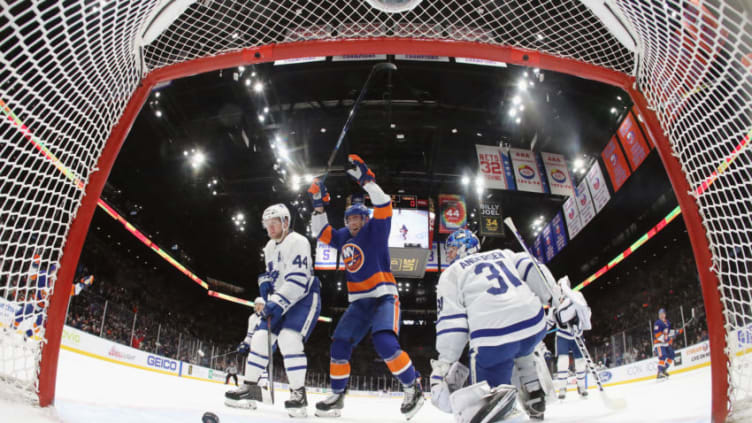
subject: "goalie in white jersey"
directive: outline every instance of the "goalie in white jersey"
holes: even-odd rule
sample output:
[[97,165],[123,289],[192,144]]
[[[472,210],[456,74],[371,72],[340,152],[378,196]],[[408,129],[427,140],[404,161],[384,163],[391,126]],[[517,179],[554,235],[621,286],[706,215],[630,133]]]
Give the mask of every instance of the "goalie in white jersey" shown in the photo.
[[[270,239],[264,249],[266,272],[259,276],[259,290],[266,303],[260,313],[261,322],[252,335],[243,386],[236,390],[227,392],[225,404],[233,407],[256,408],[256,401],[271,402],[269,392],[258,384],[270,358],[268,337],[270,325],[272,336],[272,345],[276,342],[282,354],[291,392],[289,400],[284,402],[290,416],[302,417],[307,415],[307,398],[304,384],[307,367],[307,360],[304,349],[304,343],[310,335],[317,321],[321,309],[319,280],[312,273],[313,264],[310,243],[305,237],[290,230],[290,211],[282,204],[274,204],[263,212],[263,224]],[[270,318],[271,324],[266,324]]]
[[[437,290],[438,313],[436,345],[440,358],[432,361],[433,372],[431,377],[432,401],[439,409],[454,413],[458,422],[499,422],[513,413],[517,390],[511,383],[513,369],[518,373],[521,401],[531,418],[542,419],[545,408],[544,394],[538,379],[533,353],[536,346],[544,337],[546,324],[541,302],[528,285],[522,282],[509,252],[496,250],[478,254],[480,241],[469,230],[459,230],[450,235],[446,244],[451,265],[440,277]],[[468,341],[470,345],[472,385],[461,389],[467,374],[463,374],[459,360]]]

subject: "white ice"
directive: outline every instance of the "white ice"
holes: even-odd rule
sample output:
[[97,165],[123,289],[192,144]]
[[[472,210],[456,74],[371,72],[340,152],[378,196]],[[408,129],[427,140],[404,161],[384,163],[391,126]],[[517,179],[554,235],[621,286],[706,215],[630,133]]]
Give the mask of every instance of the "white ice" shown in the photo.
[[[222,423],[241,422],[267,423],[292,422],[280,404],[288,395],[278,390],[277,406],[260,405],[257,411],[231,409],[223,406],[223,394],[228,387],[224,385],[181,378],[114,364],[63,350],[60,356],[57,387],[56,406],[51,409],[41,409],[23,405],[16,401],[0,398],[0,421],[11,423],[87,422],[96,423],[165,423],[169,422],[200,423],[204,412],[211,411],[218,415]],[[646,381],[607,388],[609,395],[627,400],[627,409],[612,412],[604,406],[595,391],[591,390],[590,399],[580,400],[572,391],[564,402],[549,404],[544,421],[561,423],[568,422],[710,422],[710,368],[706,368],[674,375],[666,382]],[[371,422],[405,422],[399,411],[401,398],[380,398],[351,395],[347,397],[342,418],[323,419],[313,416],[314,403],[324,397],[320,394],[309,393],[309,419],[318,422],[358,423]],[[424,406],[411,422],[420,423],[452,422],[453,418],[433,407],[427,399]]]

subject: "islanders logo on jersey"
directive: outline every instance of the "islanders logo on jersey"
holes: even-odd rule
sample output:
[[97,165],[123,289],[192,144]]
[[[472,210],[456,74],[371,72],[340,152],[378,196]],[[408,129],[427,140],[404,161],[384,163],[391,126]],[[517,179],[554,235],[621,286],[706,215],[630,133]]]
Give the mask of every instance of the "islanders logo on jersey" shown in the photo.
[[564,172],[559,169],[554,169],[551,173],[551,178],[558,183],[564,183],[567,179],[565,174],[564,173]]
[[535,172],[529,165],[525,164],[526,165],[519,166],[518,169],[519,173],[523,178],[527,179],[531,179],[535,177]]
[[600,179],[597,177],[595,177],[593,181],[593,186],[594,190],[598,190],[600,186]]
[[353,243],[346,243],[342,248],[342,254],[346,270],[352,273],[354,273],[361,269],[364,263],[364,254],[361,248],[357,245]]

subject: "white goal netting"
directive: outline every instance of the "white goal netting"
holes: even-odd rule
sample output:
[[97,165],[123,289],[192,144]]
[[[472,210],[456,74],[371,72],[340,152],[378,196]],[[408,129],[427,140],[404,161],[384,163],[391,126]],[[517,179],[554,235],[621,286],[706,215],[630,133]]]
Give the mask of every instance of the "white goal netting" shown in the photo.
[[[62,251],[87,184],[107,140],[140,82],[149,72],[173,64],[259,46],[316,40],[332,42],[355,39],[390,39],[455,40],[536,51],[635,76],[668,137],[698,203],[711,248],[714,272],[720,281],[730,370],[729,393],[735,411],[751,408],[743,398],[752,382],[752,321],[750,276],[752,268],[752,169],[748,143],[752,126],[752,34],[747,0],[709,1],[608,0],[584,2],[598,7],[598,16],[579,0],[496,1],[423,0],[413,11],[393,14],[378,12],[364,1],[256,0],[141,1],[129,0],[0,1],[0,201],[0,324],[5,332],[0,337],[0,379],[34,396],[46,323],[46,304],[38,296],[52,293]],[[598,19],[611,6],[636,46],[635,53],[624,47],[614,23]],[[47,279],[49,287],[40,286],[39,279]]]

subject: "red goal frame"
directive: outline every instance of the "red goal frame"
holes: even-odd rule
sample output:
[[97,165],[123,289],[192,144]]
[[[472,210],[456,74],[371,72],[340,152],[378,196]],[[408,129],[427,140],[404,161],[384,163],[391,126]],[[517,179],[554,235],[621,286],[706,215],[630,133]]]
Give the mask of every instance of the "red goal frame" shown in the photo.
[[623,73],[575,60],[518,48],[448,40],[426,40],[391,38],[312,41],[256,47],[216,56],[196,59],[156,69],[148,74],[134,92],[117,124],[110,133],[97,164],[98,171],[92,173],[79,209],[72,223],[62,256],[56,284],[50,301],[39,375],[39,401],[41,406],[48,406],[54,403],[58,357],[71,286],[76,268],[96,205],[120,149],[134,121],[154,86],[158,83],[192,75],[232,67],[301,57],[364,54],[412,54],[478,58],[549,70],[597,81],[622,88],[630,95],[636,112],[641,118],[658,152],[676,195],[690,238],[699,276],[701,282],[709,334],[712,378],[712,422],[724,422],[728,413],[728,358],[725,353],[725,331],[717,276],[711,271],[712,265],[709,242],[688,182],[655,113],[649,109],[645,96],[635,88],[635,78]]

